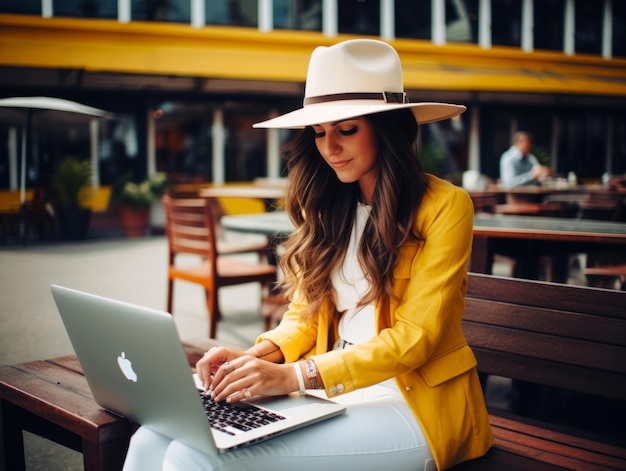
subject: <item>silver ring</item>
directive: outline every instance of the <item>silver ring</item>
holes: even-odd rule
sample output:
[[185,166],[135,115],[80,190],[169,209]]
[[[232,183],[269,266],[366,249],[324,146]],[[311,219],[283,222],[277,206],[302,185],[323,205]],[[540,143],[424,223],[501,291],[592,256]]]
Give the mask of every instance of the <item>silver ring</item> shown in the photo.
[[225,374],[227,374],[231,373],[234,369],[231,365],[231,363],[229,362],[225,362],[222,366],[222,367],[224,370]]
[[242,390],[244,394],[245,399],[246,398],[250,398],[252,395],[248,389],[246,388],[245,388]]

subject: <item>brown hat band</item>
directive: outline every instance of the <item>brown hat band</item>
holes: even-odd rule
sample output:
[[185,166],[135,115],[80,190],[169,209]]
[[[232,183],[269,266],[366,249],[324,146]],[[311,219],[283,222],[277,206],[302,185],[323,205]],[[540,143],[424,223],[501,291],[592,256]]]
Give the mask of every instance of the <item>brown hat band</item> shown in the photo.
[[303,101],[304,106],[321,103],[345,100],[380,100],[381,98],[387,103],[409,103],[405,92],[389,92],[367,93],[357,93],[345,93],[324,95],[312,97],[305,97]]

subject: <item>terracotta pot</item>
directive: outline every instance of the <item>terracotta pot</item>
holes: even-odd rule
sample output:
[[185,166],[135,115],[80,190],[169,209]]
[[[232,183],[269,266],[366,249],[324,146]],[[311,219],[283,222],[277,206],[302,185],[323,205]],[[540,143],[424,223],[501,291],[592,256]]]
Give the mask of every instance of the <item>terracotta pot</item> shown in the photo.
[[150,208],[134,208],[127,206],[123,206],[119,208],[119,221],[122,232],[125,237],[141,237],[147,235],[150,224]]

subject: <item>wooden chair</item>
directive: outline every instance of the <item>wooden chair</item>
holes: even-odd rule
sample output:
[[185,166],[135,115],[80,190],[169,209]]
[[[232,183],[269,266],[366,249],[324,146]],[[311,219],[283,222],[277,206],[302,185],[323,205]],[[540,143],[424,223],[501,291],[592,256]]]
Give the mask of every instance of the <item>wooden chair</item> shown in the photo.
[[[265,261],[269,260],[271,250],[269,237],[261,234],[241,233],[225,230],[222,226],[221,219],[225,212],[222,206],[217,198],[206,198],[211,206],[214,221],[217,249],[219,255],[255,252]],[[175,188],[168,190],[167,194],[172,198],[197,199],[204,198],[199,195],[199,190],[193,188],[185,189]]]
[[[276,282],[276,267],[263,262],[253,263],[242,261],[218,253],[216,240],[215,221],[210,200],[202,198],[175,198],[165,195],[163,201],[166,219],[166,233],[168,241],[169,253],[167,311],[172,313],[173,301],[173,280],[182,280],[201,285],[205,288],[207,309],[209,318],[209,338],[216,338],[217,323],[221,317],[218,300],[218,291],[220,287],[254,282],[260,282],[265,290],[269,290],[271,284]],[[203,261],[192,267],[176,265],[176,257],[181,254],[193,254],[201,256]]]

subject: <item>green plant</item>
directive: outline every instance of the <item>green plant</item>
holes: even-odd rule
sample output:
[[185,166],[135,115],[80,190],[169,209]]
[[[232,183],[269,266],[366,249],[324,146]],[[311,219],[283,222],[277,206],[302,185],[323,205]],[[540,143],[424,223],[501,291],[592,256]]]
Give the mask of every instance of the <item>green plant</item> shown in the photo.
[[86,190],[91,183],[92,173],[91,165],[89,161],[83,160],[71,156],[63,159],[56,167],[51,179],[51,185],[58,207],[63,208],[76,208],[80,207],[82,202],[89,198],[90,194]]
[[125,206],[129,206],[135,209],[146,208],[150,207],[153,201],[162,195],[167,186],[167,179],[166,175],[162,173],[158,173],[153,178],[137,183],[130,180],[126,177],[115,186],[114,195],[115,201],[120,205]]

